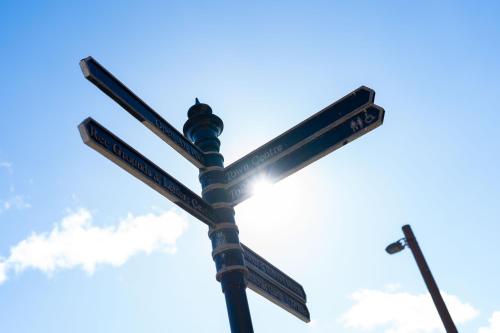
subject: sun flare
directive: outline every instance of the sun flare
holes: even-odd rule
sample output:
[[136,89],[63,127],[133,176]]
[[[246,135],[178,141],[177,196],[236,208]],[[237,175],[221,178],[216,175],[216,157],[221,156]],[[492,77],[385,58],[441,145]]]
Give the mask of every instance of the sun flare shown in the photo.
[[274,184],[265,179],[260,179],[252,185],[253,196],[244,202],[237,206],[236,218],[240,227],[241,235],[244,235],[244,241],[255,245],[262,249],[272,250],[280,243],[276,239],[286,239],[291,242],[298,241],[303,235],[308,226],[309,219],[306,217],[310,202],[307,197],[304,197],[304,191],[307,187],[304,177],[296,177],[292,176]]
[[254,196],[258,197],[262,197],[269,196],[270,192],[271,194],[273,190],[273,185],[269,180],[265,178],[262,178],[258,180],[252,185],[252,192]]

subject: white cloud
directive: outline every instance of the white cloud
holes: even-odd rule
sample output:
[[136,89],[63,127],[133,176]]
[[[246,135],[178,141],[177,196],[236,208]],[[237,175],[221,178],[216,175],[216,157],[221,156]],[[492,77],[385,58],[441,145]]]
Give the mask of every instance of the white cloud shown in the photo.
[[[429,294],[421,294],[417,295],[404,292],[390,292],[366,289],[362,289],[353,293],[350,298],[356,303],[341,317],[341,322],[345,327],[366,330],[371,330],[376,328],[383,329],[385,333],[407,333],[444,332],[443,326],[435,307]],[[462,302],[456,296],[445,293],[442,293],[443,297],[453,319],[456,324],[461,324],[471,320],[479,314],[479,311],[469,304]]]
[[492,315],[489,320],[489,327],[481,327],[478,331],[478,333],[500,333],[500,311],[494,311]]
[[1,261],[0,262],[0,284],[1,284],[7,279],[6,272],[6,267],[5,262]]
[[392,292],[393,293],[398,291],[401,290],[401,285],[397,283],[389,283],[384,286],[384,290],[388,292]]
[[96,265],[107,264],[114,266],[119,266],[123,264],[132,256],[139,253],[144,253],[148,254],[154,251],[176,253],[176,241],[184,232],[187,228],[187,222],[183,217],[173,211],[137,216],[130,214],[116,226],[100,227],[92,225],[92,215],[87,209],[80,209],[79,211],[68,214],[47,233],[34,233],[11,248],[9,257],[0,261],[0,284],[5,281],[10,271],[21,272],[28,268],[37,269],[49,274],[59,269],[66,269],[79,267],[89,274],[94,272]]

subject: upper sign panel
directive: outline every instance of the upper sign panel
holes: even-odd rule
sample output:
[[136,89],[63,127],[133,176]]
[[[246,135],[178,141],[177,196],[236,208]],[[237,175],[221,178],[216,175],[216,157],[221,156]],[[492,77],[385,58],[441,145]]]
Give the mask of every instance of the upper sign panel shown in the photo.
[[95,60],[91,56],[80,61],[80,65],[83,72],[84,76],[106,94],[114,100],[133,116],[137,119],[197,167],[201,168],[205,166],[204,161],[204,153],[171,125],[108,71]]
[[373,103],[375,92],[369,88],[362,86],[339,100],[320,111],[274,139],[248,154],[225,168],[226,178],[226,182],[231,185],[237,182],[262,168],[283,156],[305,144],[321,134],[323,129],[333,125],[348,114],[355,110]]

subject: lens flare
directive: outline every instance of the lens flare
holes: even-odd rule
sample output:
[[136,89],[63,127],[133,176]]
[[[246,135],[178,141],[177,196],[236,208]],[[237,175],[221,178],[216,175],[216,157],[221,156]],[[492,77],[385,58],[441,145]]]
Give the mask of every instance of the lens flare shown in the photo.
[[253,194],[260,197],[269,195],[271,193],[272,187],[272,186],[271,182],[264,178],[262,178],[258,180],[253,184],[252,189]]

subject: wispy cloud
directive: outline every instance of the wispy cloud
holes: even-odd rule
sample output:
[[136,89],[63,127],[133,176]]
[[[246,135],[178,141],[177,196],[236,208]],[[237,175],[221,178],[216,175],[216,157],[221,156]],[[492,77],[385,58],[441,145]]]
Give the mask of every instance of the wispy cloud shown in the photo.
[[1,161],[0,164],[0,168],[2,168],[6,169],[9,174],[12,174],[13,172],[13,164],[11,162]]
[[[21,210],[31,208],[31,204],[27,202],[24,196],[22,195],[14,195],[8,199],[1,201],[0,202],[0,213],[3,211],[7,211],[12,209]],[[12,188],[11,191],[12,193]]]
[[176,253],[176,240],[187,230],[187,222],[182,216],[172,211],[136,216],[130,214],[124,219],[119,222],[117,226],[100,227],[92,225],[92,215],[87,209],[81,209],[65,216],[60,222],[56,223],[50,232],[42,233],[34,233],[11,248],[9,256],[0,261],[0,284],[4,282],[12,271],[19,273],[27,269],[37,269],[45,273],[50,274],[57,270],[74,268],[79,267],[89,274],[93,273],[97,265],[104,264],[115,266],[123,265],[132,256],[139,253],[149,254],[154,251]]
[[[404,292],[397,292],[363,289],[353,293],[350,297],[355,303],[340,319],[344,327],[359,329],[367,331],[377,329],[381,329],[386,333],[406,333],[443,332],[442,323],[433,304],[432,300],[429,294],[412,294]],[[456,324],[462,324],[475,318],[480,312],[471,305],[463,302],[456,296],[445,293],[442,293],[445,301],[452,317]]]
[[500,311],[494,311],[492,315],[489,320],[489,326],[487,327],[483,327],[479,328],[478,333],[500,333]]
[[[21,210],[31,208],[31,204],[26,201],[25,195],[15,194],[15,188],[12,184],[8,186],[9,196],[7,199],[0,199],[0,213],[10,210]],[[0,161],[0,170],[5,169],[9,175],[13,175],[13,163],[5,161]]]

